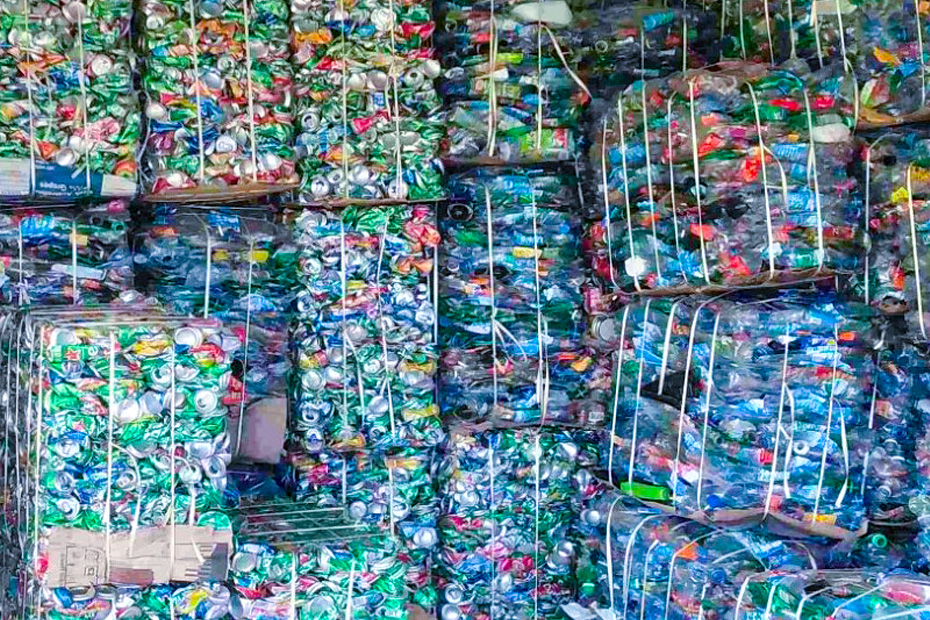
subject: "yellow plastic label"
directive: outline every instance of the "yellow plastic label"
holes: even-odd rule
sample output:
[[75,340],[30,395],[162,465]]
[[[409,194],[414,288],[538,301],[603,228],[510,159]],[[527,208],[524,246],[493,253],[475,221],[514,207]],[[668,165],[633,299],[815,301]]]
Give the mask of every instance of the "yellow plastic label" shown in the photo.
[[898,204],[904,203],[908,201],[909,195],[908,191],[906,187],[901,187],[894,191],[891,197],[891,202]]

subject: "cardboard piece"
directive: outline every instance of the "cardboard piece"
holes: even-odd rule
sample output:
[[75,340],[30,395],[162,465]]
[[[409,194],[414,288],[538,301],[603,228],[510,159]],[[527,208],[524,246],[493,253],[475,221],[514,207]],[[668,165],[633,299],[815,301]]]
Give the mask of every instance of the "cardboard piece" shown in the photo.
[[421,607],[415,604],[408,604],[407,609],[409,616],[409,620],[433,620],[433,616]]
[[[72,528],[54,528],[47,540],[48,567],[45,585],[49,587],[78,587],[104,583],[146,585],[160,583],[211,580],[221,581],[226,579],[232,547],[232,532],[228,530],[216,530],[211,527],[179,525],[175,527],[152,527],[139,529],[133,538],[130,532],[110,533],[108,555],[106,534]],[[174,559],[172,563],[172,528],[174,532]]]
[[286,209],[299,210],[305,208],[341,208],[353,206],[368,207],[404,205],[431,204],[437,204],[446,200],[445,198],[403,199],[390,198],[376,199],[368,199],[342,198],[335,197],[325,200],[306,202],[307,203],[288,202],[283,205]]
[[242,422],[242,441],[238,442],[239,421],[237,409],[230,417],[228,428],[230,443],[234,450],[234,455],[238,460],[275,465],[279,462],[284,446],[287,418],[287,399],[283,397],[269,397],[258,400],[246,408]]
[[298,183],[282,183],[278,184],[262,183],[249,183],[243,185],[224,187],[220,188],[211,186],[171,190],[156,194],[146,194],[141,198],[145,203],[223,203],[233,201],[245,201],[288,192],[299,187]]
[[809,536],[819,536],[839,540],[854,540],[865,535],[868,528],[868,522],[864,520],[859,530],[852,531],[833,524],[823,517],[815,522],[811,520],[800,521],[777,512],[771,511],[766,514],[763,508],[718,510],[712,513],[698,511],[686,514],[676,512],[672,506],[655,502],[639,500],[645,505],[670,515],[678,515],[710,527],[721,527],[742,528],[761,525],[774,534],[786,537]]

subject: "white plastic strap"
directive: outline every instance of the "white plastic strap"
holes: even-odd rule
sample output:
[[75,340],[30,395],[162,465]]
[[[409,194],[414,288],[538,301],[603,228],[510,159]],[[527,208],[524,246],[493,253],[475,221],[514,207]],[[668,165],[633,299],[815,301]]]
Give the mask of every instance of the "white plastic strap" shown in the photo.
[[241,446],[243,425],[245,413],[245,405],[247,398],[247,384],[251,320],[253,272],[254,250],[254,240],[250,240],[248,254],[247,295],[244,341],[243,349],[242,392],[239,408],[239,416],[237,424],[237,438],[235,452],[238,455]]
[[[646,96],[646,87],[641,88],[641,98],[643,122],[644,141],[648,196],[651,219],[652,238],[658,240],[658,235],[656,228],[656,216],[653,185],[649,127],[648,108]],[[653,243],[654,258],[655,262],[656,274],[661,282],[662,274],[658,243]],[[645,42],[643,37],[643,51]],[[624,175],[626,180],[626,169]],[[684,31],[687,32],[687,26]]]
[[771,206],[769,194],[766,161],[766,148],[763,140],[763,136],[759,106],[756,94],[751,84],[747,85],[753,104],[758,140],[760,166],[764,195],[764,201],[766,209],[766,227],[768,239],[769,279],[775,278],[775,253]]
[[638,417],[640,410],[642,383],[645,364],[645,359],[647,337],[647,333],[649,322],[649,314],[651,299],[647,299],[644,310],[644,316],[642,324],[642,328],[638,370],[633,419],[630,456],[628,464],[628,473],[627,482],[632,486],[634,479],[634,470],[636,458],[636,451],[638,435]]
[[839,36],[841,48],[841,52],[844,63],[844,70],[849,71],[848,66],[848,54],[845,39],[845,31],[843,17],[839,0],[834,0],[834,5],[838,24]]
[[837,371],[840,354],[839,349],[839,338],[838,327],[834,325],[834,337],[832,355],[832,368],[829,399],[828,400],[827,418],[824,430],[824,447],[822,451],[820,470],[812,517],[812,524],[816,524],[818,518],[826,467],[827,455],[829,448],[829,436],[831,431],[834,406],[834,402],[835,386],[837,378]]
[[493,405],[492,416],[496,414],[498,406],[498,383],[497,360],[497,344],[495,328],[497,321],[497,314],[495,288],[493,244],[493,219],[491,199],[489,189],[485,187],[485,195],[487,222],[489,283],[491,336],[492,354],[492,375]]
[[177,542],[176,525],[177,520],[176,509],[176,493],[177,475],[175,458],[176,446],[176,379],[177,363],[176,348],[173,343],[170,349],[171,379],[169,417],[170,415],[170,451],[169,455],[170,469],[170,500],[169,513],[171,525],[170,545],[169,574],[173,574],[176,557]]
[[[738,620],[743,607],[743,603],[748,587],[750,581],[756,578],[765,577],[765,573],[750,573],[743,581],[740,587],[735,605],[733,607],[734,613],[733,620]],[[796,617],[800,620],[800,615]]]
[[250,45],[250,9],[249,0],[242,0],[243,19],[244,31],[244,44],[246,59],[246,71],[249,121],[252,165],[252,181],[257,182],[257,176],[258,168],[255,123],[254,98],[253,90],[252,69],[252,61]]
[[393,470],[393,464],[391,461],[391,457],[385,457],[387,461],[387,468],[389,487],[389,512],[390,531],[392,536],[396,537],[397,535],[395,513],[395,484]]
[[746,45],[744,27],[745,20],[744,15],[743,0],[737,0],[738,6],[738,16],[739,30],[741,54],[742,60],[747,60]]
[[[726,32],[728,8],[729,0],[722,0],[720,10],[720,19],[719,40],[724,40]],[[721,57],[722,59],[722,52]]]
[[670,342],[678,307],[681,302],[681,299],[675,301],[669,309],[663,345],[663,349],[662,359],[659,376],[659,382],[657,392],[660,395],[664,393],[664,387],[670,351]]
[[790,465],[791,459],[790,457],[793,453],[794,439],[794,435],[796,423],[794,412],[795,408],[793,391],[787,390],[786,394],[788,399],[789,407],[791,414],[791,429],[786,446],[786,457],[783,464],[783,480],[782,485],[784,494],[786,499],[791,499],[792,496],[790,483],[791,469]]
[[537,37],[537,95],[536,128],[536,149],[537,153],[541,153],[542,147],[543,117],[543,100],[544,94],[542,68],[542,30],[541,23],[537,23],[536,33]]
[[919,53],[919,59],[921,66],[921,107],[927,106],[927,69],[925,59],[925,51],[922,31],[924,26],[921,20],[921,2],[914,2],[917,38]]
[[681,467],[681,458],[684,423],[686,412],[688,390],[693,356],[693,350],[696,333],[696,328],[698,319],[701,313],[708,302],[704,302],[697,309],[694,314],[690,328],[687,355],[683,380],[682,395],[680,405],[678,425],[678,434],[676,452],[675,465],[671,475],[671,484],[673,495],[673,502],[677,503],[679,498],[677,494],[679,471]]
[[607,575],[607,583],[610,606],[610,610],[614,619],[616,616],[615,593],[613,570],[612,537],[612,519],[615,507],[621,498],[617,496],[612,503],[607,516],[605,540],[605,548]]
[[[683,262],[681,260],[681,253],[680,238],[675,193],[675,175],[674,166],[675,162],[672,135],[672,123],[666,123],[667,127],[667,143],[669,155],[669,187],[671,188],[668,195],[670,199],[673,219],[673,228],[675,241],[676,257],[682,277],[682,282],[687,282],[688,278]],[[672,114],[672,98],[669,98],[667,105],[667,118],[671,118]]]
[[385,218],[379,241],[379,256],[375,282],[375,287],[378,291],[378,311],[380,336],[383,362],[385,373],[384,390],[387,394],[387,398],[392,437],[396,437],[396,424],[392,390],[393,371],[390,369],[383,310],[383,297],[380,292],[382,267],[384,263],[385,241],[388,230],[388,224],[389,218]]
[[[540,562],[539,554],[540,542],[540,462],[542,449],[540,443],[540,437],[538,432],[535,437],[535,462],[534,466],[535,480],[535,512],[534,535],[534,570],[535,586],[533,591],[534,609],[534,620],[539,620],[539,584]],[[492,554],[497,552],[492,549]]]
[[194,78],[195,99],[197,110],[197,126],[199,150],[199,179],[202,184],[205,178],[205,153],[203,131],[202,104],[201,85],[201,77],[199,67],[199,59],[198,46],[200,37],[195,14],[194,0],[188,0],[188,8]]
[[[489,509],[491,526],[492,530],[491,535],[491,554],[494,558],[497,552],[496,547],[498,530],[498,526],[495,520],[496,516],[495,495],[495,466],[494,468],[495,454],[493,445],[489,445],[488,450],[489,484]],[[496,561],[491,561],[491,575],[490,592],[491,596],[490,615],[491,620],[495,618],[497,587],[497,570]]]
[[[391,84],[393,87],[393,101],[394,107],[392,116],[394,121],[395,141],[395,180],[399,193],[402,186],[403,176],[403,145],[401,140],[400,119],[399,91],[397,78],[396,35],[396,28],[394,23],[395,15],[395,7],[394,0],[389,0],[389,9],[391,17],[390,39],[391,61],[389,69],[392,80]],[[398,197],[404,197],[399,194]]]
[[83,26],[84,14],[82,13],[78,22],[78,52],[80,67],[78,74],[78,79],[81,96],[81,105],[82,127],[84,135],[81,144],[81,149],[82,153],[80,154],[85,172],[85,184],[88,194],[91,190],[91,180],[90,163],[88,159],[90,150],[90,139],[88,128],[87,107],[88,103],[86,86],[85,63],[85,54],[83,42],[84,36]]
[[[13,364],[10,355],[5,360],[6,371],[5,376],[5,386],[4,391],[5,395],[3,425],[4,434],[3,441],[3,454],[20,454],[18,450],[11,452],[10,442],[17,433],[11,432],[19,428],[12,414],[11,405],[19,402],[13,400],[12,371]],[[9,315],[2,323],[0,330],[0,342],[4,341],[3,334],[7,333],[13,322],[13,315]],[[9,476],[12,468],[8,466],[2,469],[2,482],[3,488],[10,488]],[[0,523],[4,523],[1,518]]]
[[345,615],[344,620],[352,620],[353,616],[353,592],[355,577],[355,572],[356,568],[355,559],[352,559],[350,566],[349,582],[347,588],[347,595]]
[[19,266],[17,294],[19,305],[23,305],[26,303],[27,293],[23,285],[24,275],[24,254],[22,228],[22,220],[20,220],[18,228],[18,266]]
[[627,322],[630,306],[626,305],[623,310],[619,348],[617,352],[616,373],[614,381],[614,392],[608,460],[608,480],[611,486],[615,486],[613,475],[613,461],[617,435],[616,432],[621,386],[623,376],[622,373],[624,344],[626,340],[626,330]]
[[[645,554],[643,562],[642,578],[638,580],[640,584],[640,589],[643,594],[643,598],[645,598],[647,592],[651,591],[649,578],[650,560],[653,552],[661,543],[659,539],[655,539],[650,545]],[[639,619],[642,620],[646,620],[645,614],[647,605],[641,603]]]
[[[343,176],[342,176],[344,189],[343,196],[347,201],[349,198],[348,167],[348,136],[349,132],[348,115],[348,94],[347,81],[348,77],[347,73],[348,61],[346,57],[346,46],[345,23],[340,29],[341,42],[340,49],[342,54],[341,71],[342,137],[342,144],[341,159]],[[343,18],[347,14],[345,4],[345,0],[340,0],[340,17]]]
[[548,35],[559,59],[562,63],[563,67],[575,83],[590,99],[591,95],[591,92],[585,84],[573,70],[564,53],[557,39],[551,30],[546,25],[541,23],[541,27]]
[[[33,555],[34,569],[37,575],[39,571],[38,562],[40,561],[39,542],[40,520],[39,516],[40,494],[41,466],[43,451],[43,411],[45,404],[44,384],[45,371],[44,344],[46,340],[46,327],[42,326],[40,333],[38,364],[38,386],[36,398],[34,402],[31,388],[28,393],[27,408],[34,403],[36,411],[35,430],[35,451],[36,459],[34,477],[35,492],[33,504],[31,508],[33,515]],[[38,608],[41,601],[41,590],[37,588],[35,594],[37,600],[36,607]]]
[[[874,382],[870,401],[869,418],[869,423],[868,428],[870,432],[874,429],[875,412],[877,399],[878,387],[878,383]],[[871,454],[871,450],[867,450],[864,455],[863,460],[863,478],[860,492],[862,496],[865,496],[869,478],[869,462]],[[884,333],[881,339],[884,340]]]
[[289,605],[289,620],[297,620],[297,607],[296,603],[297,587],[297,557],[299,553],[299,549],[294,549],[291,564],[290,598]]
[[818,242],[818,273],[823,269],[825,257],[824,232],[819,183],[819,174],[817,166],[816,144],[814,140],[813,121],[813,116],[811,110],[808,91],[803,90],[808,127],[809,147],[810,151],[809,156],[809,166],[808,170],[812,172],[813,187],[818,226],[817,236]]
[[818,10],[817,12],[818,2],[810,2],[810,26],[814,33],[815,41],[820,69],[824,67],[822,43],[820,37],[820,28]]
[[696,493],[696,504],[699,510],[702,509],[701,503],[701,499],[703,487],[703,477],[705,462],[707,437],[709,424],[709,418],[710,406],[714,385],[714,373],[716,350],[716,345],[720,318],[720,314],[716,313],[715,318],[710,347],[710,351],[708,367],[708,375],[705,388],[706,392],[703,409],[704,416],[702,432],[701,451]]
[[208,225],[204,221],[204,228],[206,236],[206,267],[204,291],[204,304],[203,319],[209,318],[210,306],[210,294],[212,274],[212,236]]
[[531,188],[531,198],[533,237],[535,296],[537,327],[538,359],[536,386],[537,399],[540,409],[540,425],[545,424],[548,410],[549,388],[549,380],[547,342],[547,336],[544,336],[544,324],[547,324],[542,314],[541,284],[539,274],[540,270],[539,257],[540,253],[538,241],[538,211],[535,196],[535,189]]
[[114,420],[117,414],[116,381],[116,340],[115,333],[111,331],[109,335],[108,404],[107,451],[107,482],[104,519],[105,531],[105,577],[109,578],[111,566],[111,537],[112,488],[113,458],[114,430]]
[[[646,523],[655,519],[665,518],[668,516],[660,513],[643,518],[631,531],[624,553],[623,605],[623,618],[626,620],[628,607],[632,569],[631,557],[633,545],[639,532]],[[612,575],[612,561],[611,546],[610,542],[612,538],[611,518],[616,504],[620,497],[619,495],[611,507],[611,513],[608,518],[606,537],[607,544],[605,545],[607,553],[608,576]],[[610,586],[610,592],[611,610],[614,610],[616,616],[613,592],[613,579],[609,576]]]
[[922,284],[920,270],[920,263],[917,244],[917,235],[915,217],[913,193],[912,174],[913,164],[910,164],[907,170],[906,181],[908,196],[908,207],[912,254],[914,269],[914,278],[917,291],[916,299],[918,314],[918,321],[922,336],[925,340],[928,338],[923,308]]
[[[845,496],[849,488],[850,465],[848,439],[845,421],[845,417],[840,415],[840,446],[843,454],[844,472],[844,480],[841,486],[836,500],[834,506],[837,510],[841,507],[845,499]],[[867,476],[867,472],[864,468],[864,476]]]
[[[871,174],[872,150],[884,135],[867,146],[865,153],[865,161],[864,214],[864,229],[867,248],[871,245],[868,241],[869,237],[871,214]],[[870,251],[864,252],[864,272],[866,276],[864,279],[864,300],[866,305],[870,305],[871,301],[870,296]]]
[[[632,230],[632,217],[629,188],[629,173],[627,164],[624,119],[623,96],[617,97],[617,114],[621,153],[621,161],[623,173],[624,199],[630,256],[630,260],[634,263],[638,263],[640,259],[636,255]],[[634,286],[637,291],[641,291],[638,269],[631,270],[627,269],[627,273],[633,277]],[[605,193],[607,188],[605,183]]]
[[77,254],[77,233],[76,218],[72,218],[71,243],[71,257],[72,285],[73,289],[72,294],[72,304],[77,305],[80,299],[80,290],[78,285]]
[[360,411],[365,411],[366,409],[364,387],[362,367],[362,362],[359,356],[358,351],[354,343],[349,337],[347,330],[343,329],[343,342],[347,345],[355,360],[355,364],[357,388],[359,400]]
[[607,123],[605,119],[603,124],[601,146],[601,166],[602,188],[604,203],[605,225],[606,229],[605,233],[607,246],[607,255],[610,281],[615,286],[617,285],[613,260],[611,209],[609,197],[606,148],[607,138]]
[[347,459],[345,455],[341,455],[340,457],[342,461],[341,479],[342,501],[343,505],[347,503],[348,479],[348,464]]
[[[779,458],[779,445],[781,436],[783,432],[782,423],[786,400],[788,397],[788,379],[789,357],[790,349],[789,345],[791,328],[789,323],[785,329],[784,352],[782,363],[781,384],[779,402],[772,461],[763,515],[763,521],[768,517],[774,492],[775,478],[775,474]],[[786,460],[790,459],[790,454],[787,454]]]
[[[130,526],[129,555],[132,556],[140,524],[142,502],[145,494],[141,491],[138,495],[135,508],[133,512],[133,517]],[[132,464],[138,483],[141,488],[142,475],[137,459],[127,450],[119,446],[115,446],[117,450],[125,454]]]
[[497,31],[495,9],[495,0],[490,2],[489,38],[490,36],[489,50],[488,83],[486,87],[488,94],[488,118],[487,149],[489,157],[494,157],[496,147],[497,121],[497,98],[495,74],[496,70],[498,48],[497,43]]
[[700,230],[699,238],[700,244],[702,262],[703,274],[705,282],[710,286],[709,271],[705,241],[703,233],[703,209],[701,195],[699,153],[697,138],[697,124],[695,110],[695,93],[694,82],[693,79],[688,82],[689,88],[689,100],[691,131],[691,137],[694,179],[694,187],[697,211]]
[[[23,382],[21,377],[17,376],[13,379],[15,394],[15,398],[12,402],[15,415],[14,428],[28,428],[28,417],[31,413],[31,400],[24,411],[20,404],[21,391]],[[21,317],[16,336],[16,369],[21,367],[24,346],[22,336],[26,328]],[[23,448],[22,439],[27,447],[31,444],[32,439],[31,434],[28,430],[24,438],[21,433],[14,433],[13,438],[15,449],[14,454],[21,454]],[[20,459],[14,459],[14,478],[16,482],[16,488],[26,488],[24,480],[25,474],[21,465]],[[35,342],[33,338],[29,348],[29,368],[33,367],[35,355]],[[23,523],[28,523],[28,519],[22,518],[22,510],[24,506],[18,506],[17,515]],[[24,538],[28,528],[22,528],[20,532],[22,547],[26,547]],[[11,365],[6,369],[11,373]],[[9,398],[6,406],[11,406]],[[31,502],[22,502],[23,505],[27,505]],[[29,395],[31,399],[31,389]]]
[[347,261],[345,227],[344,218],[340,216],[340,268],[341,290],[341,301],[342,365],[342,391],[343,397],[342,424],[343,429],[347,429],[349,424],[348,419],[348,383],[346,378],[348,370],[347,361],[348,355],[346,323],[347,303],[346,297],[348,293],[347,282]]
[[796,34],[794,30],[794,16],[792,0],[787,0],[787,10],[788,36],[790,47],[790,59],[796,59]]
[[[35,80],[34,70],[27,64],[25,68],[26,72],[26,81],[27,101],[29,108],[29,131],[30,153],[30,194],[35,193],[37,168],[36,163],[35,108],[33,94],[33,80]],[[26,37],[32,32],[31,23],[31,12],[29,4],[29,0],[22,0],[21,4],[21,8],[25,23]]]

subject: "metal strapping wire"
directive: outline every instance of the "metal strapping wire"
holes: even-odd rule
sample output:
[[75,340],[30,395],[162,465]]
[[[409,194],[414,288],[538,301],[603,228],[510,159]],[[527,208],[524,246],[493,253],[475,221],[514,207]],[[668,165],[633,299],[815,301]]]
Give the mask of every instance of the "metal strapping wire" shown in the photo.
[[245,540],[281,544],[297,544],[335,542],[371,538],[381,534],[376,527],[352,520],[344,506],[320,507],[310,502],[286,500],[248,503],[233,511],[232,516],[239,523],[238,538]]

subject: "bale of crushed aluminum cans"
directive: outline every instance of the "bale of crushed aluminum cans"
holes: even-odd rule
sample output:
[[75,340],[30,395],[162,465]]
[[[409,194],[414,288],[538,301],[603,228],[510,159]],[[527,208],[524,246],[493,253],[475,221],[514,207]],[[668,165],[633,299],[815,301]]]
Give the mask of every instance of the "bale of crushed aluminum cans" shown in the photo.
[[578,524],[582,552],[577,571],[586,584],[582,593],[574,603],[563,606],[563,611],[574,620],[586,620],[597,617],[668,618],[695,620],[702,618],[736,618],[740,600],[745,599],[744,584],[758,582],[770,571],[786,574],[818,567],[818,547],[810,542],[781,538],[756,529],[731,529],[710,527],[684,518],[624,505],[622,496],[606,492],[587,507]]
[[638,79],[654,79],[688,68],[698,68],[715,63],[719,56],[719,17],[713,8],[703,6],[661,7],[641,2],[612,4],[606,7],[598,3],[577,13],[577,26],[581,32],[583,53],[580,74],[596,99],[619,87],[624,87]]
[[731,617],[735,620],[763,617],[775,620],[827,618],[847,618],[851,620],[887,618],[923,618],[930,607],[930,581],[925,576],[903,571],[892,573],[855,570],[808,570],[804,571],[774,571],[759,575],[747,576]]
[[708,515],[717,522],[767,518],[823,535],[842,538],[864,526],[863,486],[881,483],[879,478],[864,478],[864,460],[871,447],[869,428],[874,376],[869,313],[865,305],[842,302],[831,292],[738,300],[693,298],[648,300],[626,306],[615,315],[595,318],[591,331],[603,343],[602,354],[614,356],[616,379],[610,409],[611,440],[607,459],[612,481],[629,494],[662,504],[684,515]]
[[695,70],[666,79],[635,83],[619,96],[595,132],[591,161],[599,182],[599,196],[592,207],[598,220],[590,226],[587,241],[596,278],[608,289],[639,290],[695,289],[797,279],[830,272],[853,272],[861,268],[862,207],[855,179],[846,170],[858,154],[850,132],[855,124],[853,82],[835,66],[814,74],[803,75],[739,62],[716,70]]
[[321,543],[292,550],[290,544],[279,548],[268,544],[246,543],[239,546],[233,561],[232,579],[245,617],[260,620],[320,619],[338,620],[346,617],[347,613],[353,618],[391,618],[403,620],[407,617],[403,565],[397,557],[396,544],[389,536],[332,544]]
[[292,37],[296,84],[297,117],[296,140],[300,178],[299,201],[305,203],[391,199],[427,200],[442,197],[442,167],[436,157],[443,121],[441,102],[433,83],[441,71],[431,40],[435,27],[430,14],[430,4],[421,0],[394,3],[388,0],[365,0],[348,4],[331,0],[293,0]]
[[74,618],[92,620],[112,614],[116,618],[143,618],[147,620],[198,620],[205,617],[214,620],[238,620],[244,618],[240,600],[235,595],[235,591],[223,583],[206,582],[187,585],[173,584],[162,584],[145,587],[131,586],[103,586],[74,589],[56,589],[37,615],[27,615],[22,618]]
[[113,301],[133,287],[132,260],[128,240],[130,217],[128,204],[121,199],[79,209],[59,206],[0,207],[0,305],[55,304],[95,304]]
[[[215,321],[182,318],[130,308],[72,309],[45,307],[8,315],[3,327],[5,392],[10,395],[5,433],[11,443],[4,474],[11,491],[4,499],[3,531],[14,540],[16,563],[3,567],[7,575],[17,575],[12,601],[28,617],[41,616],[44,610],[63,608],[62,615],[74,615],[86,604],[99,611],[120,592],[109,583],[143,584],[193,581],[200,577],[224,580],[226,556],[222,549],[232,541],[223,498],[230,452],[223,401],[229,380],[231,359],[240,342]],[[164,562],[144,563],[131,554],[134,544],[151,546],[154,559],[162,552]],[[134,591],[122,599],[128,604],[146,605],[145,591]],[[193,567],[178,550],[184,549],[193,556],[194,539],[201,553]],[[72,553],[75,546],[87,548],[87,555]],[[150,613],[163,613],[163,600]],[[189,604],[178,613],[194,614]]]
[[183,315],[219,318],[245,345],[236,353],[234,371],[230,383],[231,398],[239,404],[232,413],[241,421],[240,413],[267,408],[285,410],[289,368],[288,335],[290,312],[295,293],[297,250],[291,241],[288,228],[276,222],[262,209],[226,207],[219,209],[162,205],[153,211],[149,219],[136,229],[134,263],[137,289],[156,299],[172,312]]
[[294,361],[294,401],[290,423],[290,445],[293,452],[317,452],[327,446],[339,450],[365,448],[383,450],[393,447],[428,447],[438,445],[443,435],[434,394],[434,378],[436,370],[434,288],[435,253],[439,240],[433,208],[419,203],[388,206],[349,207],[342,210],[305,210],[289,218],[298,252],[298,283],[296,324],[291,339]]
[[448,113],[446,129],[440,149],[443,157],[451,160],[509,162],[574,159],[577,153],[578,125],[585,107],[591,99],[590,93],[578,74],[582,50],[580,30],[574,28],[575,17],[566,2],[479,2],[454,0],[437,4],[437,46],[442,50],[444,71],[439,85]]
[[920,126],[872,133],[864,136],[862,181],[865,198],[865,219],[868,223],[869,247],[864,294],[867,302],[887,313],[893,314],[930,305],[930,291],[924,290],[930,274],[926,238],[930,222],[930,133]]
[[4,4],[0,11],[0,37],[5,42],[0,53],[0,194],[6,198],[49,198],[67,201],[86,196],[131,197],[136,191],[136,154],[140,135],[139,106],[133,83],[134,60],[129,37],[132,3],[128,0],[88,3],[78,0],[67,2],[41,0],[29,2]]
[[579,583],[574,568],[580,542],[572,532],[583,505],[602,490],[594,475],[600,459],[600,434],[594,431],[546,428],[485,430],[480,427],[460,426],[450,432],[437,473],[441,499],[439,521],[440,558],[437,562],[436,581],[440,591],[440,615],[441,620],[504,618],[516,620],[534,617],[552,617],[560,605],[574,600]]
[[398,558],[405,567],[405,578],[411,601],[426,609],[435,607],[436,595],[432,580],[433,556],[438,539],[437,528],[438,499],[432,482],[433,450],[406,448],[385,453],[356,451],[339,453],[328,450],[313,454],[291,454],[288,459],[290,480],[295,498],[315,508],[347,507],[348,522],[372,527],[396,540]]
[[596,383],[598,368],[592,353],[583,346],[582,285],[585,277],[581,255],[581,219],[578,211],[578,184],[574,175],[540,168],[514,169],[477,169],[449,177],[450,201],[441,215],[439,322],[441,347],[440,382],[443,415],[448,419],[524,423],[563,421],[597,425],[603,422],[604,410],[588,387]]
[[276,186],[293,186],[297,180],[294,140],[293,79],[289,56],[288,3],[284,0],[257,0],[253,2],[226,0],[197,0],[191,3],[174,0],[144,0],[140,5],[140,54],[143,58],[142,79],[146,101],[144,111],[146,134],[142,173],[147,193],[162,195],[187,190],[233,192],[257,186],[268,192]]
[[345,519],[344,507],[322,507],[313,503],[295,502],[276,495],[261,499],[244,494],[235,519],[236,538],[230,578],[245,618],[260,620],[336,620],[344,618],[392,618],[403,620],[407,617],[407,604],[412,594],[406,576],[403,545],[394,537]]

